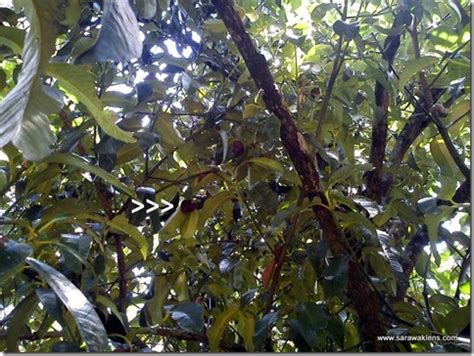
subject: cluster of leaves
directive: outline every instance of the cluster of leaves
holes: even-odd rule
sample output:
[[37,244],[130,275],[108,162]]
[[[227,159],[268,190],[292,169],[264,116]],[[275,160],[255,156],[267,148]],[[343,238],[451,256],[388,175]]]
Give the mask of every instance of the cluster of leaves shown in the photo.
[[[13,7],[0,7],[0,212],[0,349],[11,351],[103,351],[115,349],[178,351],[358,351],[366,348],[356,310],[347,295],[348,258],[333,256],[310,207],[322,201],[305,199],[301,181],[279,139],[281,122],[265,108],[263,99],[210,0],[50,0],[46,1],[18,0]],[[364,274],[384,304],[384,320],[389,335],[462,335],[458,341],[417,341],[393,343],[397,351],[463,351],[469,343],[470,275],[469,181],[465,179],[437,127],[428,123],[416,133],[402,157],[396,157],[404,128],[418,115],[422,88],[418,75],[421,71],[445,111],[442,120],[464,165],[470,160],[470,42],[468,1],[361,0],[357,1],[238,0],[234,6],[259,50],[265,56],[274,79],[319,168],[324,195]],[[382,201],[374,201],[366,192],[374,121],[378,114],[374,89],[376,81],[388,92],[389,102],[385,173],[390,184]],[[173,210],[132,213],[134,200],[171,201]],[[400,36],[400,45],[392,65],[381,58],[386,36]],[[417,58],[407,24],[415,18],[421,57]],[[400,26],[392,26],[400,7],[408,9],[408,16]]]

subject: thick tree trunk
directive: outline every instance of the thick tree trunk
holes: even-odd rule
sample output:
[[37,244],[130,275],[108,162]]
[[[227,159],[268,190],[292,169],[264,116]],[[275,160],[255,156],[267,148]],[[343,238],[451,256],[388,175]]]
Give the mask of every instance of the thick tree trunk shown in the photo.
[[[346,238],[340,231],[332,212],[323,206],[327,201],[320,189],[319,176],[302,133],[297,128],[292,116],[277,89],[264,56],[257,51],[251,39],[234,8],[231,0],[214,0],[212,1],[232,38],[238,48],[257,87],[264,91],[264,99],[267,109],[278,117],[281,123],[280,138],[301,179],[306,196],[310,199],[317,197],[322,200],[323,205],[314,205],[313,210],[319,222],[332,253],[336,256],[347,255],[348,251]],[[389,343],[383,343],[377,340],[377,336],[386,335],[381,314],[381,305],[378,294],[371,287],[357,262],[351,260],[349,264],[349,273],[348,294],[351,299],[356,310],[361,324],[361,335],[366,349],[372,351],[386,351],[391,350]]]

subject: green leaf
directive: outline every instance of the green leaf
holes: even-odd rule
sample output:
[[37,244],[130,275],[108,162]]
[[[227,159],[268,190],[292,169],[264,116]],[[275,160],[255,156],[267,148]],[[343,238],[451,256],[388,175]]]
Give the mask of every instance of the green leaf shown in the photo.
[[443,325],[445,328],[447,335],[455,335],[459,334],[462,330],[468,326],[470,322],[470,306],[463,307],[457,307],[445,316]]
[[23,334],[26,329],[26,324],[31,315],[36,307],[39,301],[35,293],[31,293],[22,300],[15,308],[12,313],[13,315],[8,324],[6,339],[7,348],[6,352],[19,352],[17,344],[19,337]]
[[200,226],[202,226],[209,218],[213,216],[218,208],[225,202],[232,199],[235,195],[231,192],[227,191],[223,191],[218,193],[215,195],[207,199],[206,200],[200,214]]
[[188,239],[193,237],[197,229],[199,221],[199,215],[200,215],[198,210],[195,210],[187,214],[185,214],[186,217],[183,223],[180,228],[181,236],[184,239]]
[[168,295],[169,291],[169,287],[165,276],[157,276],[154,281],[153,290],[153,296],[145,305],[146,314],[149,321],[151,325],[156,325],[160,323],[163,318],[163,314],[162,309],[164,304],[167,300]]
[[243,118],[246,119],[253,117],[257,114],[261,112],[264,109],[259,105],[251,103],[249,103],[245,105],[243,111]]
[[46,288],[39,288],[35,291],[41,303],[48,313],[57,321],[64,327],[64,320],[61,309],[62,307],[61,302],[56,294],[53,290]]
[[246,351],[250,352],[254,352],[255,348],[253,337],[255,333],[255,320],[254,316],[250,313],[245,311],[240,310],[237,315],[238,323],[238,328],[243,338]]
[[145,260],[148,256],[149,246],[148,242],[145,236],[134,226],[129,223],[128,220],[124,214],[122,214],[115,217],[111,220],[106,223],[114,229],[127,234],[133,239],[135,240],[139,247],[142,255]]
[[333,258],[329,261],[329,265],[325,268],[322,274],[322,284],[325,292],[328,296],[337,295],[345,289],[347,283],[348,275],[348,262],[347,258],[338,256]]
[[117,188],[117,189],[130,196],[136,198],[136,194],[134,190],[124,184],[118,179],[116,177],[100,168],[91,165],[83,158],[75,155],[62,153],[57,153],[45,159],[44,162],[51,163],[56,163],[70,165],[76,167],[80,169],[94,174],[103,179]]
[[260,166],[264,168],[268,168],[279,173],[283,173],[283,166],[277,161],[264,157],[254,157],[249,159],[245,162],[250,163],[252,163],[256,165]]
[[20,29],[12,27],[0,26],[0,44],[11,48],[16,54],[20,54],[24,45],[25,34],[25,30]]
[[367,229],[373,236],[377,235],[375,227],[373,223],[362,214],[358,212],[348,211],[350,212],[339,212],[338,210],[335,214],[345,228],[354,227],[358,228],[363,227]]
[[338,169],[333,173],[331,175],[329,178],[328,182],[328,186],[331,187],[338,183],[346,180],[354,174],[354,166],[352,165],[345,165]]
[[89,352],[103,352],[108,350],[108,336],[102,323],[93,306],[79,289],[62,274],[50,266],[33,258],[28,258],[27,261],[40,275],[57,295],[72,315],[77,324],[78,328],[83,340],[86,345]]
[[11,240],[4,240],[0,239],[0,278],[24,262],[27,257],[32,254],[32,250],[31,246],[27,244],[21,243]]
[[44,2],[18,1],[23,6],[30,26],[26,35],[22,58],[24,64],[19,74],[17,84],[4,98],[0,104],[0,148],[11,141],[23,154],[26,159],[33,160],[39,160],[50,153],[49,145],[54,141],[48,118],[50,113],[59,111],[63,103],[47,94],[43,89],[39,76],[44,67],[55,49],[55,40],[57,33],[57,22],[62,17],[60,0],[53,0]]
[[213,324],[208,330],[207,335],[208,335],[210,351],[215,352],[219,350],[219,345],[226,327],[231,320],[234,319],[239,310],[237,306],[230,306],[225,310],[218,315],[216,317]]
[[430,144],[430,150],[434,159],[441,169],[443,175],[449,176],[458,173],[458,169],[452,157],[449,152],[447,147],[445,143],[442,139],[433,139]]
[[141,56],[143,45],[140,36],[140,28],[135,14],[130,5],[128,0],[115,0],[113,1],[105,1],[100,30],[98,37],[94,45],[89,49],[83,53],[76,59],[76,63],[91,63],[109,61],[125,62]]
[[67,92],[77,98],[78,101],[84,104],[102,129],[109,135],[119,140],[126,142],[136,142],[131,133],[124,131],[115,124],[117,118],[114,112],[108,111],[104,111],[104,107],[102,101],[96,96],[95,81],[93,75],[79,66],[65,63],[52,63],[48,65],[46,72],[49,75],[56,78]]
[[125,324],[123,316],[119,311],[116,304],[110,299],[102,295],[98,295],[96,299],[96,303],[103,305],[105,307],[110,310],[115,317],[117,317],[118,321],[124,326],[127,325]]
[[223,36],[227,31],[225,26],[222,20],[218,19],[209,19],[205,21],[203,25],[206,31],[214,35],[219,36]]
[[406,85],[411,77],[418,73],[425,68],[429,66],[438,62],[440,60],[436,57],[432,56],[423,56],[423,57],[411,60],[406,63],[404,70],[400,71],[399,79],[398,84],[399,91],[403,91],[404,86]]
[[392,296],[397,296],[397,287],[396,278],[388,260],[382,257],[379,253],[371,252],[368,256],[369,263],[375,273],[377,277],[381,278],[385,284],[386,287]]
[[271,327],[278,319],[278,313],[276,312],[271,312],[267,314],[262,318],[263,319],[257,321],[255,325],[254,343],[257,348],[261,345],[262,345],[266,338]]
[[438,213],[425,216],[424,221],[427,226],[430,243],[431,251],[432,252],[438,266],[440,262],[440,257],[439,253],[437,249],[437,244],[439,239],[438,232],[439,225],[447,218],[452,211],[453,207],[448,207],[442,206],[444,207],[439,207],[439,211]]
[[203,330],[204,326],[204,310],[202,306],[194,302],[185,302],[179,304],[165,307],[170,314],[172,319],[176,321],[180,328],[192,332],[199,333]]
[[173,118],[171,115],[164,113],[159,114],[154,127],[153,130],[159,134],[162,141],[170,146],[175,147],[181,145],[183,142],[182,138],[179,135],[173,124]]

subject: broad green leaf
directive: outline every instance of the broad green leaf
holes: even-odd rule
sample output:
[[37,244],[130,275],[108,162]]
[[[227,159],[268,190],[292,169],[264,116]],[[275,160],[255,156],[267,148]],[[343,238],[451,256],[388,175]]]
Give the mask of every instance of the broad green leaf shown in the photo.
[[119,321],[122,325],[126,325],[123,319],[122,315],[119,311],[116,304],[113,301],[106,297],[102,295],[98,295],[96,299],[97,303],[102,305],[111,311],[113,315],[115,315]]
[[324,290],[327,295],[336,295],[345,289],[347,284],[348,276],[348,262],[347,258],[341,257],[334,257],[329,261],[329,265],[325,268],[322,274],[322,283]]
[[27,322],[37,305],[39,301],[35,293],[31,293],[22,300],[15,308],[12,312],[12,319],[9,320],[6,338],[7,350],[5,351],[12,352],[19,352],[17,342],[20,337],[25,331]]
[[0,277],[11,271],[24,262],[27,257],[32,254],[32,249],[30,245],[23,243],[19,243],[15,241],[11,240],[4,240],[0,239]]
[[15,53],[20,54],[24,45],[25,34],[25,30],[19,29],[18,28],[2,26],[0,29],[0,45],[9,46]]
[[437,264],[439,264],[441,259],[437,247],[439,240],[438,229],[440,224],[446,220],[446,219],[452,211],[452,207],[442,206],[444,207],[439,207],[439,212],[435,214],[432,214],[425,216],[424,221],[428,229],[428,233],[430,242],[431,251],[435,259]]
[[243,118],[246,119],[253,117],[258,113],[259,113],[264,109],[259,105],[251,103],[249,103],[245,105],[243,111]]
[[204,26],[205,30],[214,35],[219,36],[223,36],[227,31],[225,26],[222,20],[218,19],[209,19],[204,22]]
[[129,0],[104,1],[104,9],[101,21],[101,28],[97,40],[93,46],[85,52],[80,55],[76,60],[77,63],[91,63],[109,61],[114,61],[125,62],[141,56],[143,44],[140,35],[140,28],[135,14],[130,5]]
[[441,169],[442,173],[447,176],[450,176],[458,173],[458,169],[452,157],[449,152],[447,147],[445,143],[442,139],[433,139],[430,144],[430,150],[432,155],[434,159]]
[[254,342],[253,338],[255,333],[255,319],[252,313],[240,310],[237,315],[238,322],[238,328],[243,338],[246,351],[250,352],[254,352],[255,348]]
[[48,75],[55,77],[63,88],[70,94],[77,98],[78,101],[84,104],[102,129],[109,135],[124,142],[135,142],[131,132],[127,132],[118,127],[115,122],[117,118],[114,112],[108,111],[104,111],[104,106],[101,100],[97,97],[96,92],[94,78],[92,74],[80,66],[64,63],[50,63],[46,71]]
[[[443,122],[447,125],[453,122],[470,111],[471,104],[470,100],[463,100],[458,102],[451,108],[450,108],[448,116],[445,118],[443,118]],[[468,115],[467,118],[469,117]]]
[[171,115],[164,113],[160,113],[157,118],[155,123],[154,130],[156,132],[159,134],[162,141],[174,147],[181,145],[183,141],[177,132],[173,125],[173,118]]
[[427,67],[438,62],[440,60],[436,57],[432,56],[425,56],[420,58],[414,59],[407,62],[404,69],[400,71],[398,86],[399,90],[403,91],[404,86],[408,83],[409,79],[416,74]]
[[107,182],[111,184],[119,190],[131,197],[136,197],[135,191],[121,182],[116,177],[100,168],[95,166],[90,165],[84,158],[75,155],[62,153],[57,153],[45,159],[44,162],[51,163],[56,163],[70,165],[78,168],[84,171],[92,173],[98,176]]
[[181,235],[183,239],[188,239],[193,237],[197,229],[199,221],[199,215],[200,215],[198,210],[195,210],[191,212],[186,214],[185,215],[185,219],[183,223],[180,228]]
[[108,350],[108,337],[103,325],[93,306],[79,289],[62,274],[50,266],[33,258],[28,258],[27,261],[40,275],[57,295],[72,315],[73,316],[83,340],[86,345],[89,352],[103,352]]
[[338,169],[333,173],[331,175],[329,178],[328,183],[329,187],[331,187],[336,184],[342,181],[344,181],[351,177],[354,173],[354,166],[352,165],[345,165]]
[[0,103],[0,148],[11,141],[23,154],[26,159],[39,160],[50,153],[50,145],[53,141],[53,136],[50,129],[48,115],[53,112],[59,111],[61,105],[56,98],[50,97],[46,94],[40,81],[39,75],[54,51],[55,40],[57,33],[57,22],[64,16],[61,12],[62,6],[62,0],[40,1],[35,2],[24,0],[17,2],[24,7],[30,27],[26,35],[22,58],[24,64],[19,74],[17,84],[3,99]]
[[225,310],[218,315],[216,317],[212,326],[208,330],[207,335],[208,335],[210,351],[215,352],[219,350],[219,345],[226,327],[227,327],[229,322],[235,318],[239,310],[237,306],[230,306]]
[[58,297],[54,291],[48,288],[39,288],[35,290],[35,291],[41,303],[48,313],[57,321],[64,327],[64,321],[61,302]]
[[149,322],[153,325],[159,324],[163,318],[163,313],[162,309],[167,299],[169,291],[169,287],[165,276],[157,276],[154,281],[153,292],[153,297],[145,304],[145,308]]
[[343,212],[337,211],[335,214],[338,219],[345,228],[352,227],[352,226],[359,227],[363,227],[367,229],[372,235],[376,236],[376,231],[375,227],[371,221],[365,217],[362,213],[350,211],[348,212]]
[[223,191],[211,197],[206,200],[202,209],[200,213],[200,226],[202,226],[208,219],[214,215],[216,211],[224,202],[229,200],[233,198],[234,194],[228,191]]
[[389,262],[379,254],[374,252],[373,253],[369,253],[368,258],[370,265],[375,273],[377,277],[381,278],[383,280],[386,287],[392,296],[397,296],[397,287],[396,278],[392,269]]
[[465,327],[469,325],[470,321],[470,306],[463,307],[457,307],[448,314],[444,319],[444,324],[443,326],[446,331],[446,335],[456,335],[460,333]]
[[149,246],[148,242],[145,236],[134,226],[130,224],[124,214],[122,214],[115,217],[111,220],[107,222],[110,227],[121,232],[128,234],[131,238],[135,240],[139,247],[144,259],[148,257]]
[[274,160],[264,157],[254,157],[249,159],[245,162],[250,163],[252,163],[265,168],[268,168],[274,171],[279,173],[283,173],[283,169],[282,165],[278,161]]
[[262,318],[263,319],[257,321],[255,325],[254,343],[257,348],[264,342],[272,325],[278,320],[278,313],[276,312],[271,312],[267,314]]
[[202,306],[194,302],[186,302],[178,304],[164,307],[170,314],[172,319],[176,321],[180,328],[191,332],[200,333],[204,326],[204,310]]

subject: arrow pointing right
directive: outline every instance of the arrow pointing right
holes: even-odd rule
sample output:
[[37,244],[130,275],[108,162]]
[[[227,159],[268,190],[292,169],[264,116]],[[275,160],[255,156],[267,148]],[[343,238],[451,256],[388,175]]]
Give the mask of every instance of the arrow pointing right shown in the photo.
[[159,205],[155,202],[149,199],[147,199],[146,202],[152,206],[146,210],[146,212],[147,214],[152,212],[153,211],[158,209],[159,207]]
[[133,214],[143,209],[144,208],[144,204],[142,202],[132,199],[132,203],[138,206],[132,210],[131,213]]
[[163,199],[161,199],[161,203],[165,204],[165,207],[161,209],[161,213],[165,213],[170,210],[174,208],[174,205],[171,203]]

